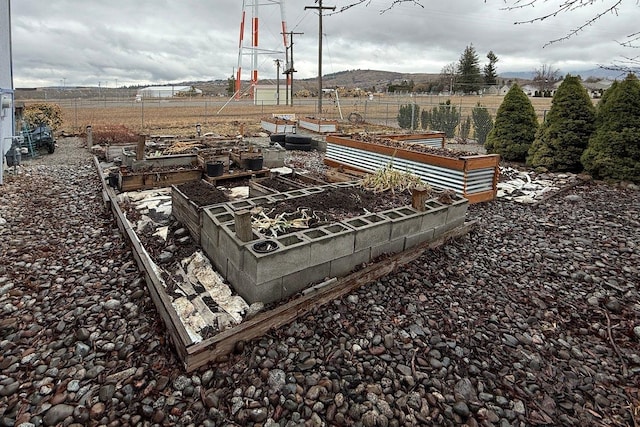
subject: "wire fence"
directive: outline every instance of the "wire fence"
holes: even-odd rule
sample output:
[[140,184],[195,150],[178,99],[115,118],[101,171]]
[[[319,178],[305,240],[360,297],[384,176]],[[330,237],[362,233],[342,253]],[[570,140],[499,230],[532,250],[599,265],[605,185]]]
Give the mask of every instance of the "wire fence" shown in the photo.
[[[455,108],[459,114],[461,122],[471,115],[474,108],[479,105],[485,107],[490,114],[494,118],[504,96],[485,96],[393,95],[386,94],[382,96],[347,98],[324,97],[323,102],[323,112],[319,115],[317,111],[317,98],[294,98],[291,105],[276,105],[266,102],[256,104],[251,100],[244,99],[239,101],[218,97],[148,98],[137,99],[133,96],[92,98],[76,98],[48,99],[44,102],[54,102],[63,109],[64,129],[71,131],[78,131],[91,124],[117,124],[126,126],[137,131],[192,126],[198,123],[204,124],[238,120],[260,122],[260,118],[280,113],[295,114],[300,117],[311,116],[353,123],[363,122],[399,128],[398,118],[401,106],[413,106],[418,117],[416,130],[422,129],[419,118],[421,112],[431,110],[449,101],[449,108]],[[530,98],[539,121],[543,121],[551,104],[551,98]]]

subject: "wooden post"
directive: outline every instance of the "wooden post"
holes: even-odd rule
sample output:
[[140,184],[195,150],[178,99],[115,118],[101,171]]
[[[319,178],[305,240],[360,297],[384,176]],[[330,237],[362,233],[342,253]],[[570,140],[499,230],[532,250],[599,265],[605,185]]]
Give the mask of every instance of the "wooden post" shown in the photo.
[[235,228],[237,237],[243,242],[247,242],[253,239],[252,227],[251,222],[251,212],[248,210],[242,210],[234,213],[235,221]]
[[423,187],[419,187],[412,190],[412,207],[421,212],[426,211],[426,201],[429,197],[430,191]]
[[137,144],[136,153],[136,160],[144,160],[144,155],[146,139],[146,135],[139,135]]
[[86,128],[87,141],[87,145],[90,149],[93,145],[92,125],[91,127],[91,125],[88,125]]

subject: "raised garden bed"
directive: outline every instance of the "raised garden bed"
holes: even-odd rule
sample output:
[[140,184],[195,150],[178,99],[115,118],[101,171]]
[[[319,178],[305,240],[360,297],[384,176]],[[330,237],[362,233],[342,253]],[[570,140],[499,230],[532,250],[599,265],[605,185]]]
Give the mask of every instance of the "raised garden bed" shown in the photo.
[[331,133],[337,131],[338,122],[333,120],[311,117],[305,117],[298,120],[298,126],[304,129],[319,133]]
[[[405,240],[405,251],[364,267],[341,278],[327,280],[307,288],[300,295],[249,318],[213,336],[205,337],[202,341],[195,340],[189,332],[167,292],[160,276],[162,272],[154,263],[119,206],[114,190],[110,188],[97,160],[93,159],[103,185],[102,192],[106,204],[114,213],[118,226],[130,243],[137,264],[143,274],[153,302],[166,329],[169,338],[186,371],[191,372],[232,352],[239,343],[243,343],[263,335],[272,329],[285,325],[321,306],[345,295],[361,286],[371,282],[416,259],[425,251],[440,246],[449,239],[464,235],[472,229],[474,223],[464,223],[436,237],[427,232],[428,240],[422,243],[419,235],[407,236]],[[410,221],[411,217],[409,212],[401,208],[399,212],[380,213],[393,220],[395,225],[390,227],[400,233],[411,233],[411,227],[416,227],[417,220]],[[218,209],[225,210],[229,207],[242,209],[248,205],[244,203],[233,204],[223,203],[218,205]],[[316,244],[320,248],[328,248],[324,239],[318,235],[308,244]],[[333,265],[334,269],[342,268],[345,272],[348,266],[343,258]],[[299,197],[302,195],[289,192],[288,197]],[[287,197],[275,195],[272,199],[279,200]],[[250,203],[258,203],[260,199],[252,199]],[[444,215],[440,212],[437,216],[442,220]],[[451,207],[447,207],[447,216]],[[308,230],[316,232],[321,229]],[[374,250],[369,253],[370,258]]]
[[224,192],[203,180],[172,186],[171,198],[172,200],[172,213],[174,217],[188,229],[196,244],[200,244],[200,235],[202,224],[202,210],[204,206],[217,204],[229,201]]
[[281,118],[273,117],[261,118],[261,127],[265,130],[271,133],[296,133],[296,121]]
[[386,138],[368,137],[363,141],[347,136],[328,135],[326,155],[324,161],[328,166],[349,168],[367,172],[372,172],[388,166],[401,171],[407,171],[419,176],[422,180],[435,188],[453,190],[473,203],[496,199],[500,157],[496,155],[480,155],[454,152],[444,149],[435,149],[425,146],[409,145],[402,141]]
[[438,148],[444,148],[445,146],[446,134],[442,132],[429,132],[425,133],[405,134],[393,134],[387,136],[389,139],[405,143],[414,145],[419,144],[426,146]]
[[[425,211],[416,210],[409,205],[391,208],[378,212],[372,207],[352,217],[338,211],[317,219],[315,227],[279,232],[261,232],[252,227],[250,237],[244,240],[239,237],[238,215],[261,206],[263,211],[274,211],[282,204],[292,211],[311,203],[305,197],[324,201],[325,210],[344,208],[346,203],[331,203],[332,193],[345,188],[357,189],[356,183],[342,183],[303,189],[221,204],[204,208],[202,218],[201,245],[221,275],[227,279],[241,296],[250,303],[258,302],[271,303],[292,295],[325,278],[343,276],[351,271],[358,265],[370,262],[382,254],[397,253],[434,239],[446,232],[463,224],[468,204],[467,199],[454,195],[453,203],[446,205],[432,198],[425,203]],[[355,191],[350,191],[351,196],[362,197]]]

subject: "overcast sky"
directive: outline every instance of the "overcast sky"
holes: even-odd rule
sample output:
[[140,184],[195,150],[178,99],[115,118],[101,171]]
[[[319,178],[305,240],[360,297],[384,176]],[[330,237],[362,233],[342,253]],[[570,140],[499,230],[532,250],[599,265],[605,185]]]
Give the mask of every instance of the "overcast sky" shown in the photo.
[[[11,4],[14,87],[97,85],[112,87],[137,84],[160,84],[196,80],[227,79],[238,65],[240,25],[243,1],[237,0],[114,0],[104,1],[82,0],[13,0]],[[637,50],[620,47],[617,42],[638,30],[640,7],[633,1],[623,3],[617,15],[609,14],[570,40],[544,47],[547,41],[561,37],[590,18],[605,2],[538,23],[517,25],[513,23],[541,15],[559,1],[541,2],[537,7],[516,11],[505,11],[503,0],[421,0],[424,7],[401,5],[381,14],[392,0],[372,0],[369,6],[361,6],[324,18],[323,74],[354,69],[370,69],[390,71],[438,73],[447,64],[458,61],[466,46],[473,44],[483,66],[490,49],[499,57],[497,71],[532,71],[544,64],[550,64],[564,72],[608,65],[624,56],[636,56]],[[315,5],[314,0],[284,0],[287,30],[302,34],[294,36],[295,79],[316,77],[318,70],[318,11],[303,9]],[[270,0],[273,6],[260,6],[259,48],[275,52],[258,55],[258,70],[260,79],[276,79],[275,59],[284,59],[279,2]],[[245,50],[242,60],[243,79],[248,79],[251,68],[250,48]],[[251,10],[247,10],[245,45],[251,43],[250,24]],[[344,6],[349,0],[324,1],[325,6]]]

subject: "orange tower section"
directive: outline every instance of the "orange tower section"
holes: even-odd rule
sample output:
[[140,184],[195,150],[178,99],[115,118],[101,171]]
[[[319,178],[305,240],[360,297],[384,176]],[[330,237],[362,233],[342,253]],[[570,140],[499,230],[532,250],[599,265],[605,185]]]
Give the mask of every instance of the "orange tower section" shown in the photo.
[[[281,29],[283,44],[286,52],[288,48],[288,41],[286,25],[284,0],[243,0],[239,39],[237,72],[235,78],[235,98],[238,99],[242,96],[242,81],[243,57],[247,55],[251,57],[251,63],[250,94],[253,98],[253,89],[258,81],[258,55],[268,53],[272,54],[277,52],[275,51],[261,48],[259,44],[259,9],[263,6],[279,6],[281,18]],[[245,36],[247,13],[248,9],[251,14],[251,42],[249,46],[245,45]]]

